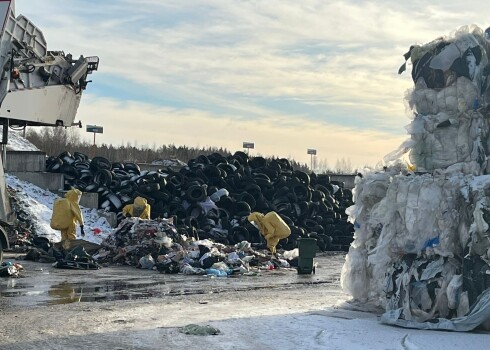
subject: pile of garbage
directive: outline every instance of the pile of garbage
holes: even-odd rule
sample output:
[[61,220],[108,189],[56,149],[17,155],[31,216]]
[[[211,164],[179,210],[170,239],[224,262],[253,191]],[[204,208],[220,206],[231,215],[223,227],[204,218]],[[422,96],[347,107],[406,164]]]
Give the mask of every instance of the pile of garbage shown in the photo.
[[243,241],[231,246],[218,243],[211,240],[188,236],[180,232],[174,225],[171,219],[142,220],[135,218],[128,218],[123,220],[110,236],[102,243],[102,247],[93,257],[100,264],[120,264],[133,266],[145,269],[153,269],[165,273],[181,273],[191,275],[211,275],[223,277],[233,274],[248,274],[254,269],[261,269],[270,270],[278,268],[289,268],[297,265],[298,249],[286,252],[282,255],[273,256],[265,250],[255,249],[250,242]]
[[3,262],[0,266],[0,277],[18,277],[20,272],[24,270],[22,265],[18,263],[13,263],[9,261],[7,262]]
[[245,219],[252,211],[265,212],[276,211],[291,228],[291,236],[281,241],[279,248],[291,250],[296,247],[298,238],[308,236],[316,238],[320,250],[347,250],[352,240],[354,228],[347,220],[345,209],[353,204],[352,192],[341,182],[331,181],[329,175],[310,173],[294,170],[287,159],[266,159],[262,157],[250,157],[241,151],[226,157],[216,152],[208,156],[201,155],[177,171],[170,168],[153,171],[141,171],[137,164],[129,162],[113,162],[101,157],[90,159],[85,154],[64,152],[57,157],[50,157],[47,162],[47,171],[64,173],[66,188],[77,188],[84,192],[99,193],[99,205],[101,209],[120,213],[123,206],[133,201],[138,196],[145,198],[150,205],[152,219],[174,217],[176,226],[187,227],[187,231],[197,231],[200,238],[209,238],[226,245],[239,243],[244,240],[259,244],[261,240],[258,231]]
[[477,26],[461,28],[449,37],[441,38],[422,46],[412,46],[404,58],[411,59],[414,89],[406,96],[415,117],[407,129],[412,138],[385,159],[389,165],[380,171],[366,172],[356,185],[354,192],[355,205],[348,209],[349,219],[355,226],[354,241],[350,248],[343,267],[341,280],[343,288],[357,300],[364,302],[372,302],[385,308],[381,322],[411,328],[469,331],[490,320],[490,175],[489,158],[490,152],[488,117],[490,101],[488,56],[490,52],[490,29],[484,32]]

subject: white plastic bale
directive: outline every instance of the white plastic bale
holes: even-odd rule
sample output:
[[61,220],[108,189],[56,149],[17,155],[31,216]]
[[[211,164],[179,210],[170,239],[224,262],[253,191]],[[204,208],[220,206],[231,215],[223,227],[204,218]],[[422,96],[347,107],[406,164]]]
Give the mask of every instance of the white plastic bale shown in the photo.
[[[364,301],[369,300],[396,311],[407,320],[423,322],[436,316],[447,317],[450,309],[458,308],[458,317],[468,309],[468,299],[460,289],[460,279],[454,275],[461,272],[461,260],[469,244],[477,245],[472,251],[485,259],[490,259],[490,209],[490,176],[482,176],[485,170],[490,171],[490,165],[486,158],[490,151],[489,125],[486,117],[479,112],[490,103],[490,91],[482,92],[481,87],[485,88],[483,69],[488,63],[489,43],[485,41],[482,30],[474,26],[461,28],[449,37],[438,39],[424,46],[416,46],[412,52],[412,60],[419,58],[443,42],[450,43],[432,59],[431,68],[444,70],[442,80],[440,75],[420,78],[415,82],[415,88],[405,97],[416,117],[406,129],[412,138],[386,157],[391,164],[403,164],[406,170],[372,174],[362,179],[356,186],[355,205],[348,209],[349,219],[355,226],[354,239],[342,269],[341,282],[343,289],[356,299]],[[386,273],[394,272],[393,264],[409,253],[416,254],[419,265],[429,257],[446,257],[441,277],[431,277],[439,279],[439,286],[436,290],[437,301],[430,301],[422,287],[418,288],[410,283],[414,274],[413,266],[396,277],[395,284],[407,292],[395,298],[389,297],[386,291]],[[479,52],[476,48],[481,48],[481,59],[469,77],[461,76],[451,67],[456,59],[460,65],[466,54]],[[429,171],[433,174],[407,176],[407,165],[402,157],[408,156],[418,171]],[[426,85],[438,86],[442,82],[446,87],[442,89],[429,89]],[[455,300],[460,292],[462,301],[457,306]],[[428,310],[429,301],[433,308]]]
[[387,172],[377,172],[379,173],[364,174],[364,177],[358,182],[353,190],[355,204],[347,209],[349,216],[349,221],[353,223],[357,221],[357,225],[362,225],[366,220],[368,213],[376,203],[385,197],[390,180],[391,174]]
[[456,116],[463,112],[467,111],[473,108],[474,102],[479,99],[480,92],[477,87],[472,81],[465,77],[458,77],[454,84],[440,90],[430,89],[420,84],[414,89],[409,97],[409,106],[416,113],[425,115],[430,114],[437,114],[441,112]]
[[[418,170],[425,171],[430,171],[446,168],[457,163],[477,161],[480,165],[480,170],[476,173],[480,176],[486,168],[487,164],[486,156],[489,152],[487,143],[488,135],[488,122],[479,111],[468,111],[463,113],[457,118],[451,118],[445,113],[439,113],[436,115],[419,116],[415,118],[407,129],[411,134],[413,145],[409,156],[412,163],[416,165]],[[445,124],[450,124],[447,126],[440,126]]]
[[[360,232],[364,236],[357,235],[350,250],[343,268],[341,281],[344,289],[358,299],[365,298],[381,305],[386,301],[383,291],[386,272],[399,257],[409,253],[419,254],[424,248],[427,242],[438,237],[441,244],[435,248],[441,256],[451,256],[462,252],[459,239],[459,221],[458,208],[464,200],[460,190],[462,180],[456,177],[452,180],[448,180],[444,175],[434,177],[427,174],[418,176],[404,176],[400,175],[393,177],[384,198],[373,206],[366,217],[367,221],[356,233]],[[357,241],[362,242],[356,246]]]
[[367,250],[361,246],[351,246],[348,253],[344,264],[341,271],[341,286],[343,290],[351,295],[356,300],[363,302],[368,301],[368,288],[371,277],[368,276],[367,265]]
[[476,100],[480,106],[488,106],[490,102],[490,81],[483,73],[489,61],[490,44],[485,38],[484,31],[476,26],[465,26],[446,37],[437,39],[425,45],[415,45],[411,54],[412,64],[427,53],[436,52],[436,48],[446,44],[439,53],[435,54],[430,60],[429,67],[443,72],[445,89],[428,89],[424,77],[420,77],[415,83],[414,89],[411,94],[406,95],[407,102],[413,112],[423,114],[436,114],[442,111],[450,114],[463,112],[473,108]]
[[368,261],[367,257],[368,251],[377,242],[377,236],[374,228],[370,226],[369,221],[371,212],[386,195],[393,173],[383,172],[364,173],[364,177],[358,181],[353,191],[355,204],[347,209],[349,219],[354,225],[355,229],[354,236],[354,240],[350,248],[341,272],[341,285],[344,291],[352,295],[356,300],[365,301],[368,299],[369,284],[372,277],[368,275]]

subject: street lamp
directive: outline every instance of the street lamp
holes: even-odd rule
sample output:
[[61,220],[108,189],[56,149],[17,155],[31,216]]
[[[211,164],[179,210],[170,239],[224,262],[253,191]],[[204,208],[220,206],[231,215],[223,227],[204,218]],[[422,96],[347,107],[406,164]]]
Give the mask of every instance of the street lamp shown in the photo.
[[249,150],[252,149],[254,149],[254,143],[252,142],[243,142],[243,148],[247,150],[247,155],[249,154]]
[[313,172],[313,156],[316,156],[317,152],[317,150],[315,149],[307,149],[307,155],[308,153],[311,157],[310,164],[310,168]]
[[92,132],[94,134],[94,138],[93,145],[95,148],[95,137],[97,133],[103,133],[103,127],[101,126],[91,125],[87,125],[86,130],[88,132]]
[[91,125],[87,125],[86,127],[86,131],[88,132],[92,132],[94,136],[93,143],[93,156],[95,156],[96,140],[95,142],[96,134],[99,133],[103,134],[103,127],[101,126]]

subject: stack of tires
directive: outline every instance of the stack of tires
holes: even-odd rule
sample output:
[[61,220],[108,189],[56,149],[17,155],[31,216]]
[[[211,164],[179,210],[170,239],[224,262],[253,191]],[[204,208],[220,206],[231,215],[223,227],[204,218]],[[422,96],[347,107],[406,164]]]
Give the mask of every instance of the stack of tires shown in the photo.
[[[218,153],[203,155],[189,161],[186,166],[177,171],[169,169],[154,171],[141,171],[137,164],[129,162],[113,162],[101,157],[91,159],[80,153],[71,154],[66,152],[47,160],[47,171],[64,173],[66,189],[74,187],[86,192],[95,192],[99,194],[99,208],[119,213],[124,205],[132,202],[136,196],[145,197],[152,208],[152,217],[175,217],[178,230],[190,236],[213,239],[224,244],[235,244],[244,240],[254,243],[263,243],[263,239],[255,226],[248,222],[247,217],[253,211],[265,213],[272,211],[277,212],[291,228],[291,236],[280,241],[279,248],[292,249],[297,248],[297,240],[302,237],[315,237],[320,251],[331,250],[347,250],[353,238],[354,227],[347,220],[345,209],[353,203],[352,192],[341,182],[332,181],[328,175],[309,174],[293,169],[288,159],[266,159],[262,157],[249,158],[247,154],[240,151],[226,157]],[[209,196],[218,208],[205,207]]]

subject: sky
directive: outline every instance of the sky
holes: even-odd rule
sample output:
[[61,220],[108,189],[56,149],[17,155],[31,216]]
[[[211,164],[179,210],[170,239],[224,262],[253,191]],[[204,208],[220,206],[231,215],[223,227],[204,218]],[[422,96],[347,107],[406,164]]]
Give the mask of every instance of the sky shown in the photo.
[[[249,154],[292,158],[302,163],[311,164],[307,149],[317,149],[317,162],[324,161],[333,168],[339,159],[349,160],[353,168],[373,166],[408,138],[405,127],[410,121],[411,114],[403,97],[413,85],[410,75],[411,66],[402,76],[397,73],[404,60],[403,55],[412,44],[424,44],[466,25],[475,24],[484,29],[489,26],[490,3],[483,1],[423,1],[397,2],[385,0],[374,1],[274,0],[138,0],[83,0],[16,0],[16,14],[24,14],[43,31],[49,50],[62,50],[75,56],[100,56],[100,65],[82,99],[77,117],[83,124],[104,126],[104,133],[96,136],[97,143],[128,144],[152,147],[171,144],[198,147],[224,147],[232,152],[242,150],[243,142],[253,142],[255,147]],[[94,137],[83,129],[81,134],[88,142]]]

